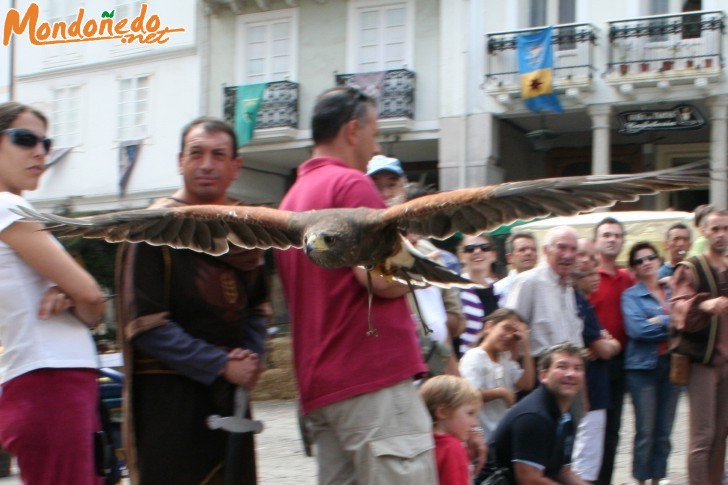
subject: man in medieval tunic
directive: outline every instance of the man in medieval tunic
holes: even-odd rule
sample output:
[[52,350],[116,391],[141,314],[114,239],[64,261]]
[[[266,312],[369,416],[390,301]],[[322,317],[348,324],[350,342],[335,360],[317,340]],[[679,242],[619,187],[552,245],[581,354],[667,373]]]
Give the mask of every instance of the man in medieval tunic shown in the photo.
[[[125,446],[132,482],[142,484],[187,484],[216,483],[223,477],[235,476],[234,483],[253,484],[256,478],[253,436],[209,429],[205,421],[209,415],[229,416],[234,413],[237,386],[251,390],[260,374],[265,341],[265,326],[269,313],[269,291],[264,271],[262,251],[231,247],[230,252],[220,257],[140,243],[123,245],[118,268],[119,314],[119,339],[124,345],[125,368],[127,377],[125,399]],[[185,184],[173,196],[156,201],[152,208],[199,204],[236,204],[226,194],[228,187],[238,176],[241,166],[234,130],[226,122],[212,118],[200,118],[185,126],[178,165]]]

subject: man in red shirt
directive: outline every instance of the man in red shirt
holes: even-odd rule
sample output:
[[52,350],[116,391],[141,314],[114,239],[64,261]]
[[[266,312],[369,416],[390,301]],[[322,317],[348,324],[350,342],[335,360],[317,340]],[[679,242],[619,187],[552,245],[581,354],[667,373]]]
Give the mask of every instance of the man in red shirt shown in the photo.
[[[606,217],[595,228],[595,245],[599,261],[597,270],[601,278],[598,290],[591,294],[590,298],[599,322],[624,348],[627,340],[621,310],[621,294],[635,283],[635,278],[628,270],[620,267],[615,261],[622,249],[624,240],[624,227],[619,221],[611,217]],[[623,367],[623,354],[621,353],[611,359],[609,369],[611,406],[607,411],[607,417],[603,460],[597,484],[610,485],[619,438],[619,433],[626,382]]]
[[[431,419],[412,382],[413,377],[427,370],[421,358],[415,327],[405,297],[408,287],[376,277],[372,282],[371,318],[378,335],[368,332],[368,287],[366,270],[358,268],[325,269],[310,262],[302,250],[276,252],[276,260],[292,321],[294,356],[302,412],[307,415],[319,465],[319,483],[437,483]],[[313,157],[298,167],[296,181],[280,204],[281,209],[295,211],[348,207],[384,208],[385,204],[370,178],[365,175],[367,163],[377,151],[377,112],[374,100],[357,89],[340,87],[324,92],[317,100],[312,119]]]

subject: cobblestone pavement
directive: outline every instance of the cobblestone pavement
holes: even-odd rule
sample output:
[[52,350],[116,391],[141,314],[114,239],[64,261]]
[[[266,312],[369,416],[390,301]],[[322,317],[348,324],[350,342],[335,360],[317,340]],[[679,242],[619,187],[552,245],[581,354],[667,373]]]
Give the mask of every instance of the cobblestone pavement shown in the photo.
[[[672,450],[668,463],[668,475],[671,485],[684,485],[688,484],[687,473],[687,457],[686,453],[688,442],[688,405],[686,393],[682,392],[680,397],[671,436]],[[625,396],[623,422],[621,428],[617,459],[613,476],[613,483],[617,484],[630,483],[634,482],[631,474],[632,466],[632,454],[634,434],[634,427],[633,408],[630,398]]]
[[[266,429],[258,438],[258,452],[260,483],[267,485],[315,485],[317,476],[315,458],[305,456],[300,438],[296,416],[295,402],[277,402],[255,403],[254,407],[256,419],[262,419],[266,424]],[[672,485],[687,485],[686,455],[687,439],[687,400],[683,393],[680,398],[672,436],[673,449],[669,461],[669,478]],[[631,462],[634,432],[634,424],[631,400],[625,396],[624,414],[617,459],[613,480],[614,484],[631,483]]]
[[265,427],[263,432],[256,437],[259,483],[265,485],[313,485],[317,483],[317,469],[315,457],[306,457],[300,435],[297,417],[297,407],[295,401],[284,401],[280,402],[261,402],[253,403],[253,411],[255,418],[263,421]]
[[[263,485],[315,485],[317,476],[315,457],[306,457],[300,438],[297,419],[296,405],[294,401],[254,403],[253,408],[256,419],[263,420],[265,427],[263,433],[257,436],[259,483]],[[672,436],[673,450],[669,462],[669,477],[672,485],[683,485],[687,483],[686,460],[685,450],[687,445],[687,400],[683,394],[680,399]],[[626,397],[623,423],[616,467],[613,478],[614,484],[631,483],[631,459],[634,430],[632,407],[629,397]],[[21,485],[16,469],[14,474],[10,477],[0,479],[0,485]]]

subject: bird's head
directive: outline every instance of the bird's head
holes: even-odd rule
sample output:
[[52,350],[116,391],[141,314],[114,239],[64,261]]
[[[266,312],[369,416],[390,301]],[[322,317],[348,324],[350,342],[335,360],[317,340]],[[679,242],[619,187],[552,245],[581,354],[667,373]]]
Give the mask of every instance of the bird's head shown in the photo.
[[325,268],[332,269],[359,265],[358,250],[360,236],[349,218],[341,216],[334,212],[324,217],[320,217],[308,227],[303,236],[303,247],[308,258],[316,264]]
[[336,246],[340,239],[338,235],[334,234],[321,232],[321,233],[306,234],[305,247],[306,254],[310,256],[313,253],[320,253],[329,251]]
[[331,231],[317,231],[306,233],[304,241],[304,249],[308,258],[316,264],[326,268],[333,269],[349,265],[347,261],[342,261],[342,253],[347,252],[341,235]]

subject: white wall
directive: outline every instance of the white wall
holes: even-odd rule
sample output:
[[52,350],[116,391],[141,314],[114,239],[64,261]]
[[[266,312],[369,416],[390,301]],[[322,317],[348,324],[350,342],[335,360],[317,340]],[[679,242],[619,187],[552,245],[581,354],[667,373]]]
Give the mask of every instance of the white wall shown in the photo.
[[[177,172],[177,157],[181,127],[200,114],[200,64],[196,46],[197,5],[195,0],[166,1],[149,0],[147,18],[155,12],[159,16],[162,26],[186,28],[186,33],[169,34],[169,41],[163,45],[132,46],[113,40],[105,40],[58,46],[31,46],[26,38],[19,39],[17,51],[16,100],[38,107],[49,116],[52,125],[52,95],[54,89],[70,86],[81,86],[81,144],[45,173],[38,190],[25,194],[42,208],[53,208],[73,197],[76,210],[107,210],[125,207],[147,205],[151,198],[169,193],[176,189],[180,182]],[[123,201],[119,199],[119,142],[117,130],[119,94],[119,78],[142,76],[150,76],[148,136],[144,140]],[[100,18],[101,7],[87,7],[85,17]],[[67,65],[62,61],[64,54],[69,59],[75,56],[76,61]],[[29,2],[25,0],[18,0],[21,13]],[[41,8],[41,20],[47,13]]]
[[82,195],[88,197],[114,197],[118,191],[118,176],[117,102],[117,79],[123,76],[149,75],[151,80],[150,93],[150,134],[144,141],[127,189],[129,193],[176,187],[179,182],[176,168],[180,131],[183,125],[198,115],[198,63],[192,56],[156,62],[140,63],[131,66],[120,66],[90,73],[70,74],[34,82],[24,82],[18,86],[17,100],[33,104],[48,112],[51,105],[51,89],[56,86],[80,84],[83,95],[83,107],[82,144],[45,173],[39,189],[28,195],[32,199],[61,199],[70,195]]
[[[17,56],[16,73],[18,77],[41,74],[56,69],[98,64],[103,65],[112,64],[126,58],[154,55],[183,48],[194,47],[196,40],[195,36],[196,20],[196,0],[146,0],[147,8],[145,20],[156,14],[159,18],[161,27],[184,28],[186,32],[172,33],[168,35],[169,40],[164,44],[152,44],[142,45],[137,42],[125,44],[118,40],[106,40],[49,45],[31,45],[28,32],[17,38]],[[109,2],[103,4],[99,2],[77,1],[79,8],[84,7],[84,20],[93,19],[100,20],[102,11],[110,7]],[[50,2],[37,2],[40,7],[39,22],[47,21]],[[23,14],[31,2],[30,0],[16,0],[16,9]],[[115,21],[122,19],[115,12]],[[77,14],[78,10],[74,8],[73,15]],[[140,12],[135,11],[132,19]]]

